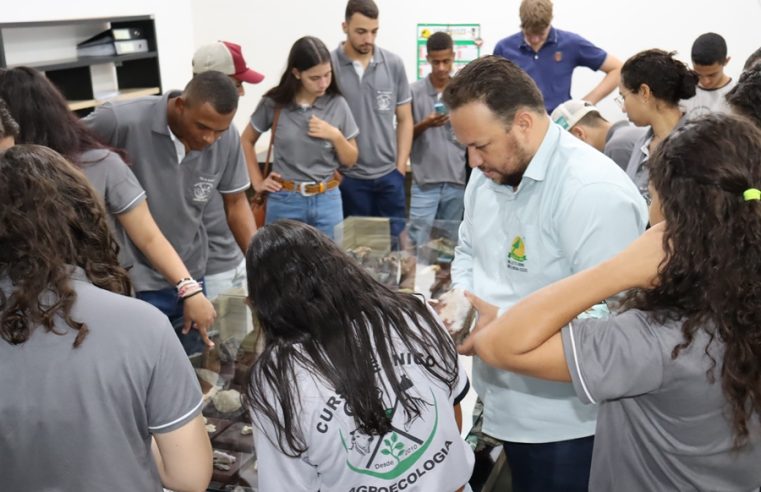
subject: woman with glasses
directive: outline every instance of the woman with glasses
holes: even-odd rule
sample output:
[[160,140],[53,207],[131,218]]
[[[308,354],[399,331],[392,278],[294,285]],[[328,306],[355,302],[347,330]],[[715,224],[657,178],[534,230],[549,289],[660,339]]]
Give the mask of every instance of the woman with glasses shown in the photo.
[[[357,163],[358,151],[355,139],[359,132],[347,102],[341,95],[333,73],[330,53],[322,41],[314,37],[309,36],[298,39],[291,48],[286,69],[279,84],[266,93],[253,114],[241,137],[246,158],[253,173],[252,179],[256,192],[269,192],[265,221],[271,223],[280,219],[294,219],[311,225],[332,238],[334,229],[343,219],[342,201],[335,173],[341,166],[350,167]],[[262,176],[258,167],[254,146],[262,133],[271,129],[274,135],[274,153],[272,171],[268,176]]]
[[679,100],[692,98],[696,92],[698,76],[683,63],[675,59],[673,52],[669,53],[658,49],[651,49],[639,53],[628,59],[622,68],[617,101],[632,123],[640,127],[649,127],[647,133],[635,144],[633,152],[626,169],[627,173],[639,188],[640,192],[649,203],[650,197],[648,190],[648,168],[647,161],[662,140],[666,138],[674,129],[685,124],[684,114],[679,105]]

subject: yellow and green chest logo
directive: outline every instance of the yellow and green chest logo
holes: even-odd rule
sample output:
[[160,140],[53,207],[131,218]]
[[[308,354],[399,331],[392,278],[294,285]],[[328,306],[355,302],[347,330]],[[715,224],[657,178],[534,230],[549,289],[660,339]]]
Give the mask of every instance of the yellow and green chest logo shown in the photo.
[[513,239],[510,252],[508,254],[508,258],[521,263],[526,261],[525,244],[523,238],[519,235]]

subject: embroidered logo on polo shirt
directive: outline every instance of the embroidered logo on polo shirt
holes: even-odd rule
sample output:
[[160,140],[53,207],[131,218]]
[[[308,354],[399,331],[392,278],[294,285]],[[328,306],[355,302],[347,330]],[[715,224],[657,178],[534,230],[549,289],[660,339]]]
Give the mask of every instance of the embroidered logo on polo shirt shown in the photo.
[[525,263],[527,258],[525,250],[525,243],[523,238],[519,235],[512,240],[511,249],[507,256],[507,265],[510,269],[523,272],[528,272]]
[[393,94],[392,91],[388,91],[378,90],[376,93],[376,109],[379,111],[388,111],[392,110],[392,98]]
[[554,58],[556,62],[561,62],[563,58],[563,53],[560,51],[556,51],[554,55]]
[[207,202],[214,188],[214,181],[209,181],[201,177],[199,182],[195,183],[192,190],[193,192],[193,201],[198,202]]

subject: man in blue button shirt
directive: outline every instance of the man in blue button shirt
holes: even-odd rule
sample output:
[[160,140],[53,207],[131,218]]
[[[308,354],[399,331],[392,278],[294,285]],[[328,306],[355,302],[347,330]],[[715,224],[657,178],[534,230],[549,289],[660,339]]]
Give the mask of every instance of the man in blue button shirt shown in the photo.
[[617,87],[620,76],[621,61],[577,34],[552,27],[553,7],[551,0],[522,0],[520,7],[521,31],[498,42],[493,53],[512,61],[529,74],[535,81],[543,95],[547,112],[551,113],[559,104],[571,99],[571,82],[574,69],[579,66],[589,67],[592,71],[605,71],[606,75],[599,84],[581,99],[596,104],[610,93]]

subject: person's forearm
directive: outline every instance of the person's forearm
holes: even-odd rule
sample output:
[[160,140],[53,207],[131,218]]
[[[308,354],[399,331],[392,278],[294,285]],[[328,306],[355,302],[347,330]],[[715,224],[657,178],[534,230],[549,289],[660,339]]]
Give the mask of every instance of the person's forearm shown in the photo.
[[618,85],[620,78],[620,68],[609,71],[595,88],[582,99],[596,104],[612,92]]
[[396,167],[403,175],[406,174],[407,166],[412,144],[413,136],[413,122],[411,117],[398,120],[396,132],[397,142],[397,156]]
[[260,135],[249,124],[245,129],[241,137],[241,143],[245,158],[248,172],[249,174],[252,186],[256,187],[262,182],[264,178],[260,169],[258,159],[255,150],[255,145]]
[[133,243],[145,256],[156,270],[173,286],[182,279],[190,277],[190,273],[172,245],[162,233],[149,211],[148,204],[144,201],[128,212],[117,215],[117,219],[124,228],[128,236]]
[[475,351],[487,364],[510,370],[512,360],[535,349],[544,343],[580,314],[590,307],[611,296],[632,287],[620,281],[614,260],[610,260],[554,283],[535,292],[521,301],[474,336]]
[[236,241],[245,256],[250,241],[257,229],[253,215],[243,192],[238,192],[234,197],[224,196],[227,221],[231,231]]
[[415,139],[426,130],[430,127],[430,122],[424,119],[414,125],[413,130],[413,140]]
[[351,141],[347,140],[343,134],[339,131],[337,136],[332,143],[333,143],[340,164],[345,167],[351,167],[356,164],[358,157],[358,150],[356,140],[352,139]]

